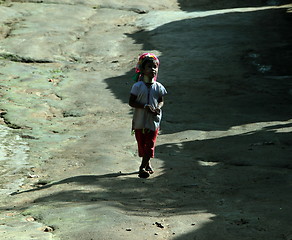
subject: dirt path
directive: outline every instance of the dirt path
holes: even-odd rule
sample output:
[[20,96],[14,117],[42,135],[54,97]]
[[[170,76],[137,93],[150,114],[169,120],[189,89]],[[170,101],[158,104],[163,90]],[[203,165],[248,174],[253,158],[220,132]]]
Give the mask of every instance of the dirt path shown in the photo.
[[[279,1],[232,3],[220,1],[214,6],[208,1],[199,1],[196,6],[189,1],[167,1],[136,3],[129,1],[73,1],[49,1],[0,1],[0,96],[0,132],[1,190],[0,239],[15,240],[49,239],[72,240],[148,239],[247,240],[291,240],[291,181],[292,131],[291,106],[292,95],[291,42],[291,4]],[[155,175],[146,180],[138,179],[137,172],[140,160],[137,156],[135,138],[130,134],[131,110],[127,103],[137,55],[145,51],[152,51],[160,57],[159,79],[169,92],[164,109],[164,118],[154,161]]]

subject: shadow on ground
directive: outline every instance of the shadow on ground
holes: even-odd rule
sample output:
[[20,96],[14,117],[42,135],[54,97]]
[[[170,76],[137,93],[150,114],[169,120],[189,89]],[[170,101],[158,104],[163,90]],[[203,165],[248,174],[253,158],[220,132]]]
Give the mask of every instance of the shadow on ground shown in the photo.
[[[159,79],[169,91],[164,109],[163,134],[169,134],[189,130],[222,131],[238,126],[268,122],[286,121],[291,119],[291,71],[292,35],[289,29],[291,25],[291,13],[287,13],[287,9],[278,9],[238,13],[230,13],[206,17],[183,20],[164,25],[152,31],[139,32],[130,36],[139,44],[144,43],[144,49],[155,49],[161,52],[161,64]],[[139,204],[142,209],[153,210],[175,215],[194,213],[201,211],[211,212],[216,215],[211,222],[199,230],[174,239],[279,239],[289,235],[289,227],[286,223],[291,221],[290,206],[291,194],[287,192],[291,182],[291,165],[290,161],[292,140],[290,131],[285,133],[285,128],[291,125],[276,123],[272,126],[238,135],[198,141],[189,141],[157,146],[158,157],[164,161],[164,174],[149,181],[145,189],[137,199],[143,200],[147,191],[151,188],[150,204],[146,201]],[[129,87],[125,87],[124,82],[131,77],[133,71],[129,71],[128,75],[106,80],[107,84],[117,98],[127,103]],[[137,203],[135,199],[133,206],[127,205],[134,209]],[[270,231],[275,225],[277,230]],[[155,208],[153,202],[159,203]],[[137,183],[132,182],[136,188]],[[280,210],[285,209],[285,213]]]
[[[194,141],[185,140],[177,143],[158,145],[156,156],[164,162],[162,174],[144,181],[129,176],[136,173],[80,176],[65,179],[31,191],[37,191],[67,183],[103,187],[103,192],[75,190],[64,191],[36,199],[34,203],[67,202],[118,201],[124,210],[145,216],[147,212],[156,211],[168,216],[209,212],[215,215],[210,222],[198,230],[174,239],[281,239],[288,235],[291,220],[291,194],[289,189],[291,181],[291,133],[284,130],[291,124],[276,124],[269,127],[238,135]],[[161,66],[159,78],[169,91],[164,110],[163,134],[170,134],[188,130],[223,131],[232,127],[261,122],[285,121],[291,118],[291,96],[288,91],[291,87],[291,58],[291,33],[290,29],[291,17],[287,15],[285,10],[269,10],[257,12],[224,14],[201,18],[184,20],[167,24],[149,32],[141,32],[131,35],[138,43],[145,43],[144,49],[154,48],[161,52]],[[105,80],[109,88],[117,98],[127,103],[131,84],[130,83],[133,72],[129,71],[126,75]],[[259,71],[261,66],[272,66],[266,71]]]
[[[164,133],[178,132],[188,130],[204,130],[208,131],[221,130],[226,130],[232,127],[251,123],[277,121],[285,121],[291,118],[291,95],[288,91],[292,88],[290,79],[292,74],[291,64],[292,44],[292,35],[289,29],[292,21],[291,14],[287,14],[285,9],[248,12],[244,13],[233,13],[183,20],[164,25],[150,32],[140,32],[130,35],[139,44],[144,43],[144,49],[156,49],[162,53],[160,57],[161,63],[160,71],[158,80],[164,84],[169,92],[164,109],[163,129]],[[133,70],[130,70],[126,75],[105,80],[109,88],[117,98],[127,104],[130,90]]]
[[236,8],[251,7],[272,6],[277,6],[291,3],[291,1],[287,0],[254,0],[250,1],[240,0],[233,1],[223,0],[211,1],[213,0],[200,0],[196,1],[188,0],[178,0],[179,5],[182,10],[187,11],[200,11],[205,10],[203,11],[210,10],[227,9]]
[[[190,141],[179,143],[159,145],[157,149],[157,156],[164,161],[163,174],[144,180],[133,177],[138,172],[108,174],[102,175],[82,175],[69,178],[41,187],[18,193],[19,194],[41,191],[51,188],[51,191],[34,200],[34,204],[47,206],[52,204],[54,206],[61,202],[65,203],[94,204],[94,202],[118,202],[120,207],[129,214],[144,217],[151,216],[154,211],[165,217],[189,215],[193,215],[193,224],[197,223],[196,214],[209,213],[213,214],[211,221],[200,229],[173,239],[254,239],[278,239],[289,234],[289,222],[291,222],[291,206],[292,196],[290,190],[292,177],[290,160],[292,140],[289,133],[277,133],[271,128],[253,133],[199,141]],[[60,185],[68,185],[67,190],[58,191]]]

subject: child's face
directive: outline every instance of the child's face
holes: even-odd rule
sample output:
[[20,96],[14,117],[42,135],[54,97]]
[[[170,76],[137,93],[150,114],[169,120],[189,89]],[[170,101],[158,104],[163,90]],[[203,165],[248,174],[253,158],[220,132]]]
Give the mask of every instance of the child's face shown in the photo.
[[154,62],[147,62],[145,65],[144,69],[143,70],[144,75],[150,78],[151,79],[155,77],[157,75],[158,71],[158,64]]

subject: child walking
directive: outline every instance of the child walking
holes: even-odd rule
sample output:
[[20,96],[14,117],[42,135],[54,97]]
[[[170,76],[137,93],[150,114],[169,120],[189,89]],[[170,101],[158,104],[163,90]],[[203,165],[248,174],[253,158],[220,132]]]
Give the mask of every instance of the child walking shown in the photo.
[[138,151],[139,157],[142,157],[142,161],[139,170],[139,177],[146,178],[150,176],[150,174],[154,173],[150,163],[150,158],[154,158],[154,153],[156,141],[162,116],[161,108],[164,106],[164,97],[167,93],[165,87],[160,83],[156,81],[159,67],[159,60],[153,53],[144,53],[139,57],[137,65],[135,78],[136,82],[132,87],[129,100],[129,105],[134,108],[134,111],[132,125],[132,130],[134,130],[136,139],[138,146]]

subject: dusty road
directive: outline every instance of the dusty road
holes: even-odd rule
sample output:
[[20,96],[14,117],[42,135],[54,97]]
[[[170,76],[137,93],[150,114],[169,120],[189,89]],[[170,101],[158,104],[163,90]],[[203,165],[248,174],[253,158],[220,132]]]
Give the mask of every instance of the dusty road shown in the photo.
[[[149,1],[68,1],[0,1],[0,121],[0,166],[1,174],[0,239],[11,240],[115,240],[119,239],[228,240],[292,240],[291,186],[292,126],[291,7],[288,1],[215,1],[202,0],[198,2],[166,0],[157,2]],[[164,117],[153,164],[156,173],[145,181],[136,177],[140,160],[137,156],[135,139],[131,134],[131,109],[127,103],[132,82],[133,70],[138,54],[150,50],[159,56],[161,63],[158,80],[164,84],[169,92],[164,109]]]

